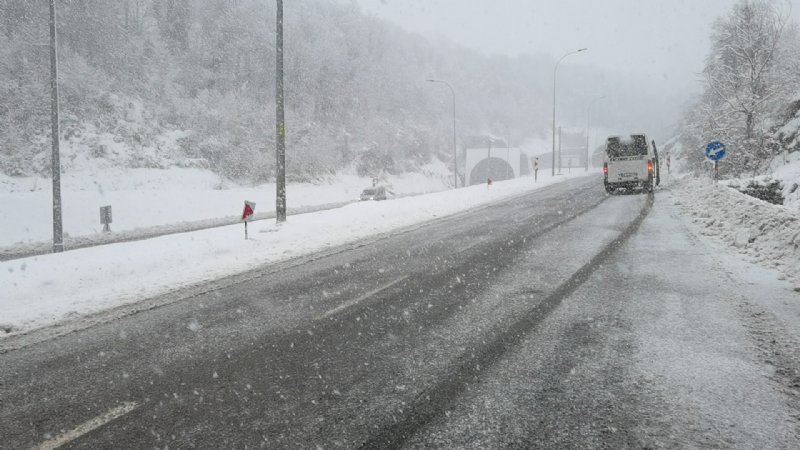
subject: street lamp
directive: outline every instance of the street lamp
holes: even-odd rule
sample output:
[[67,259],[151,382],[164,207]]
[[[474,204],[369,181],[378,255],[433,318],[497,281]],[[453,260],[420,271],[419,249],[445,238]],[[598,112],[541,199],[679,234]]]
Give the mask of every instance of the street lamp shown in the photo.
[[591,109],[594,104],[598,101],[607,97],[604,95],[595,98],[591,100],[587,108],[587,116],[586,139],[587,157],[586,164],[586,172],[589,168],[589,162],[591,155],[589,141],[590,127]]
[[51,126],[52,152],[51,156],[52,190],[53,248],[54,253],[60,252],[64,250],[62,219],[61,184],[60,179],[61,166],[60,161],[60,148],[59,109],[58,76],[57,36],[56,13],[56,5],[55,0],[50,0],[50,18],[49,22],[50,34],[50,56],[51,78]]
[[275,98],[276,102],[276,222],[280,224],[286,221],[286,212],[287,206],[286,193],[285,132],[284,64],[284,47],[283,0],[276,0],[276,94]]
[[560,64],[565,58],[569,56],[577,53],[586,51],[588,48],[582,48],[577,50],[564,54],[557,62],[554,69],[553,84],[553,101],[552,134],[552,175],[555,176],[555,161],[556,143],[555,145],[556,137],[556,91],[557,71]]
[[454,169],[454,189],[458,187],[457,160],[456,120],[456,107],[455,92],[452,86],[448,83],[446,81],[433,79],[427,79],[426,81],[434,83],[441,83],[445,85],[450,89],[452,96],[452,103],[453,125],[453,140],[454,162],[453,161]]

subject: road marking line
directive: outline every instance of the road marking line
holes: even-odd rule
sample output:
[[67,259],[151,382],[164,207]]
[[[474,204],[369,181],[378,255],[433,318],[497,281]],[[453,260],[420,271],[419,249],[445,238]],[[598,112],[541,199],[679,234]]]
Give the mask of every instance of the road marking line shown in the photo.
[[317,317],[316,320],[319,320],[327,318],[345,309],[355,305],[405,280],[409,277],[408,276],[404,276],[367,293],[355,299],[346,302],[336,307]]
[[37,450],[53,450],[82,436],[122,416],[129,413],[141,405],[135,402],[125,402],[121,405],[112,409],[104,414],[89,420],[81,424],[74,429],[57,437],[44,442],[34,448]]

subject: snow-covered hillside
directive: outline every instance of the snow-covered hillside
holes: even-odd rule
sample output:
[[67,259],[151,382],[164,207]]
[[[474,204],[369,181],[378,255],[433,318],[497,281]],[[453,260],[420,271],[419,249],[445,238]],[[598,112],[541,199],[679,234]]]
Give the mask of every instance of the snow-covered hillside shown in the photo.
[[[766,185],[776,181],[780,187],[779,192],[783,199],[782,206],[791,211],[800,212],[800,152],[796,151],[791,153],[784,152],[776,156],[763,172],[764,173],[736,178],[725,176],[721,177],[720,184],[729,188],[741,190],[751,184]],[[689,153],[702,153],[702,149],[688,149],[682,146],[681,142],[676,139],[670,149],[672,161],[671,171],[676,174],[708,180],[713,176],[713,163],[704,159],[699,160],[690,157]]]

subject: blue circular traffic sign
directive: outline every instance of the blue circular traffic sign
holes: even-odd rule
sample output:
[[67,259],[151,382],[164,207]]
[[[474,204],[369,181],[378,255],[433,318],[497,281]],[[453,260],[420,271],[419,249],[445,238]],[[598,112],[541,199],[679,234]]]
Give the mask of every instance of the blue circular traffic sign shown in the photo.
[[725,145],[717,141],[715,141],[708,144],[705,150],[705,155],[709,160],[714,161],[718,161],[723,159],[726,155],[726,149]]

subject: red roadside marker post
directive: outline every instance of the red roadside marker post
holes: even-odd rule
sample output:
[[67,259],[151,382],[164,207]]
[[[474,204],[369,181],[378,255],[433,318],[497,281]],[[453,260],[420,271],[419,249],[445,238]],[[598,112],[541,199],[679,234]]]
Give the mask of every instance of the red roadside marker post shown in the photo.
[[248,240],[248,235],[247,224],[251,219],[254,213],[255,206],[255,202],[245,201],[244,208],[242,215],[242,219],[240,219],[244,222],[245,228],[245,240]]

